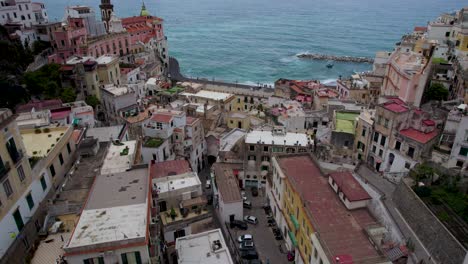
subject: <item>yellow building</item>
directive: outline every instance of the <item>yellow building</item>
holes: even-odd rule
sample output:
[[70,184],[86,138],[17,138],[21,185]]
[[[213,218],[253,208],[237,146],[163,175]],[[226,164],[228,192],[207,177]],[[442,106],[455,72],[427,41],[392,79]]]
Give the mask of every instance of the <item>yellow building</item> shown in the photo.
[[305,264],[312,254],[312,242],[310,238],[314,231],[309,218],[308,212],[305,210],[302,198],[296,187],[294,182],[287,178],[286,177],[285,183],[284,202],[283,200],[284,216],[289,230],[288,235],[293,245],[297,247],[299,254]]
[[[11,211],[24,194],[33,180],[31,176],[31,168],[29,164],[27,156],[25,154],[25,149],[15,120],[16,116],[8,109],[0,109],[0,125],[2,132],[0,135],[0,181],[1,185],[0,192],[0,222]],[[21,215],[18,209],[12,213],[14,218],[17,221],[18,229],[21,229],[24,223],[20,223]],[[19,230],[12,229],[12,233]],[[0,229],[0,234],[4,232]]]
[[249,131],[250,127],[250,117],[246,114],[238,112],[230,112],[227,117],[226,121],[228,128],[232,129],[237,128],[242,129],[246,131]]
[[256,107],[255,102],[258,100],[251,96],[235,95],[235,99],[232,102],[231,107],[231,111],[240,112],[246,112],[250,111]]
[[[368,263],[391,263],[372,246],[370,237],[366,235],[366,228],[381,227],[368,212],[361,200],[371,198],[349,172],[338,172],[332,177],[323,174],[320,168],[312,156],[306,153],[283,156],[277,156],[272,159],[273,175],[266,188],[267,197],[274,217],[278,227],[283,235],[289,252],[295,252],[295,264],[323,264]],[[339,183],[333,182],[334,178],[340,179]],[[357,203],[361,203],[359,209],[351,210],[357,208]],[[342,188],[335,189],[337,183]],[[347,189],[343,186],[354,186]],[[351,204],[349,210],[346,204]]]

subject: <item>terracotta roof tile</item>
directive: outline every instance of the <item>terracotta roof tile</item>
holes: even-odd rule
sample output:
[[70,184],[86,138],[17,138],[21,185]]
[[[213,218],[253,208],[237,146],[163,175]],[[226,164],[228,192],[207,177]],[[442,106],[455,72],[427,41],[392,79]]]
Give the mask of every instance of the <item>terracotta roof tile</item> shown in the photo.
[[347,210],[329,184],[327,178],[322,175],[319,168],[308,154],[302,155],[277,157],[278,162],[283,172],[291,183],[294,189],[300,193],[303,198],[306,209],[312,217],[312,224],[314,228],[320,235],[322,241],[330,256],[350,255],[355,263],[359,263],[363,261],[375,258],[377,259],[381,257],[369,241],[363,230],[366,226],[377,223],[366,209]]
[[151,119],[152,120],[156,122],[165,123],[169,123],[171,122],[173,118],[172,115],[158,114],[156,114],[152,116]]
[[435,129],[432,132],[426,133],[419,131],[413,128],[408,128],[410,129],[405,129],[400,131],[400,134],[418,142],[424,144],[428,142],[438,135],[439,130]]
[[352,202],[354,201],[358,201],[371,199],[370,195],[369,195],[354,177],[350,172],[333,172],[328,175],[335,181],[337,185],[342,191],[348,200]]
[[192,170],[187,160],[171,160],[171,161],[157,162],[153,164],[152,162],[151,167],[151,174],[152,178],[158,178],[170,176],[174,175],[178,175],[190,172],[192,172]]

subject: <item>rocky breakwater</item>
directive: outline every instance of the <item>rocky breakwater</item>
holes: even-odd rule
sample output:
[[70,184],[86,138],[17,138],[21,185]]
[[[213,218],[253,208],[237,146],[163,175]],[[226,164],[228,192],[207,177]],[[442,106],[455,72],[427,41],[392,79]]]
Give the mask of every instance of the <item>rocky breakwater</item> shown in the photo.
[[295,55],[299,58],[309,59],[316,60],[327,60],[341,62],[345,62],[364,63],[373,63],[374,59],[373,58],[363,57],[341,56],[329,55],[320,54],[306,53],[302,53]]

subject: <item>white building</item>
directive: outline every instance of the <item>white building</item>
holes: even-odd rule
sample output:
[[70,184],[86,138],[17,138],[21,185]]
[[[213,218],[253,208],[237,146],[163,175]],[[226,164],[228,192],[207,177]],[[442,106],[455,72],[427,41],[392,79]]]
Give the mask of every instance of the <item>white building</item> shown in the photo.
[[34,3],[29,0],[0,0],[0,24],[20,24],[24,27],[29,28],[33,26],[31,25],[42,23],[46,23],[48,19],[47,13],[44,4],[40,3]]
[[179,238],[176,241],[176,247],[179,264],[203,263],[204,264],[216,264],[220,263],[227,264],[233,264],[233,262],[222,233],[220,229],[216,229]]
[[135,92],[131,90],[128,86],[117,86],[110,84],[104,86],[101,90],[101,105],[107,120],[111,122],[120,122],[119,114],[119,110],[137,104],[137,96]]
[[454,140],[449,159],[448,164],[448,168],[456,167],[461,168],[465,170],[468,166],[468,116],[460,113],[458,116],[459,121]]
[[166,139],[172,136],[175,128],[183,129],[185,126],[187,121],[185,112],[173,110],[161,109],[155,109],[152,113],[151,117],[143,122],[143,135],[145,136]]
[[214,207],[218,215],[218,218],[223,226],[224,228],[224,223],[228,223],[234,220],[243,220],[243,200],[241,196],[238,181],[235,176],[233,170],[237,170],[242,169],[242,165],[222,163],[214,163],[212,171],[212,176],[214,199]]
[[148,167],[132,169],[128,171],[97,176],[87,200],[86,205],[81,214],[72,236],[64,249],[68,263],[72,264],[93,263],[150,263],[148,230],[149,226],[149,180]]
[[86,27],[87,32],[90,37],[95,37],[100,36],[106,34],[105,26],[103,21],[96,20],[96,16],[94,10],[87,6],[81,6],[72,6],[66,7],[65,12],[64,19],[62,20],[66,21],[68,17],[73,18],[82,18]]
[[94,109],[83,101],[74,101],[76,102],[66,103],[65,102],[64,106],[71,107],[71,111],[73,120],[73,124],[79,125],[91,128],[95,126],[96,122],[94,116]]
[[278,155],[284,153],[289,154],[310,152],[312,143],[313,142],[307,134],[303,133],[294,133],[286,132],[285,127],[274,127],[272,131],[255,130],[248,133],[245,138],[245,146],[243,186],[247,187],[252,186],[261,187],[266,185],[266,181],[269,171],[271,171],[270,162],[270,158],[274,155]]

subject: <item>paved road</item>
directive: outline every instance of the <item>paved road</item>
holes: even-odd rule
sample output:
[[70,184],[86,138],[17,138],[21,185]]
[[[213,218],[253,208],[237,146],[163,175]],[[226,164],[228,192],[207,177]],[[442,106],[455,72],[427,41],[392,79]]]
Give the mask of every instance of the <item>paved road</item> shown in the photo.
[[281,253],[279,249],[279,245],[283,243],[282,247],[285,248],[284,244],[284,240],[275,240],[273,233],[270,227],[267,226],[267,222],[266,215],[262,207],[265,201],[265,197],[261,195],[252,198],[250,190],[246,190],[246,195],[248,200],[252,201],[253,206],[252,209],[244,209],[244,215],[252,215],[257,217],[259,222],[257,225],[253,225],[249,224],[248,230],[230,229],[234,231],[235,238],[242,234],[249,234],[253,235],[256,248],[261,260],[266,264],[268,259],[270,264],[279,264],[288,263],[286,254]]

